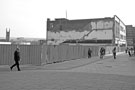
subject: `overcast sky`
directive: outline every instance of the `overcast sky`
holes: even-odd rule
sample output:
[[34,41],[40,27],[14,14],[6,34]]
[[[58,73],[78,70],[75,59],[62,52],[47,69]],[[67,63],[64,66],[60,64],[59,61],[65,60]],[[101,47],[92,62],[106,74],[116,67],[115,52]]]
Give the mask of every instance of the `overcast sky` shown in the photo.
[[53,20],[55,18],[66,18],[66,9],[67,11],[67,18],[70,19],[86,19],[95,18],[112,17],[115,15],[116,15],[126,24],[130,24],[135,25],[135,4],[134,0],[0,0],[0,37],[5,37],[6,28],[10,28],[11,33],[11,37],[25,37],[42,38],[46,38],[46,22],[47,18],[49,18]]

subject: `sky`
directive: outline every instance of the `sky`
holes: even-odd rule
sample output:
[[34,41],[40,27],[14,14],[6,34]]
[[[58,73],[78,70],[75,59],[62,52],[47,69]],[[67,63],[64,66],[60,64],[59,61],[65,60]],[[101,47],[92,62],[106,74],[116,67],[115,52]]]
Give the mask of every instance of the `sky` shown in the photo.
[[134,14],[135,5],[134,0],[0,0],[0,37],[5,37],[6,33],[6,28],[9,29],[10,27],[10,36],[13,37],[19,37],[38,38],[46,38],[46,24],[47,18],[51,18],[49,19],[53,20],[56,18],[66,18],[66,10],[67,12],[67,19],[86,19],[97,18],[112,17],[115,15],[116,15],[127,25],[135,25],[135,12]]

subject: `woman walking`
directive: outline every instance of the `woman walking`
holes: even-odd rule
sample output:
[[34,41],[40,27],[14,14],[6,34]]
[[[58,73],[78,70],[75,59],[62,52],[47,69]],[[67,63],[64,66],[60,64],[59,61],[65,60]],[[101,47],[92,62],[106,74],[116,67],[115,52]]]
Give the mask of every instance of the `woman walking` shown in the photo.
[[113,51],[112,49],[114,59],[116,59],[116,47],[114,47]]

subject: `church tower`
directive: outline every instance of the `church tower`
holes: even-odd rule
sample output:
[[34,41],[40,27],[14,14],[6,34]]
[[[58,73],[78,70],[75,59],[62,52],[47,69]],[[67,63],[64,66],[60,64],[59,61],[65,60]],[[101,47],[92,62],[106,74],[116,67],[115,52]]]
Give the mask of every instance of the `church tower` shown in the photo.
[[10,27],[7,31],[7,27],[6,30],[6,41],[9,42],[10,38]]

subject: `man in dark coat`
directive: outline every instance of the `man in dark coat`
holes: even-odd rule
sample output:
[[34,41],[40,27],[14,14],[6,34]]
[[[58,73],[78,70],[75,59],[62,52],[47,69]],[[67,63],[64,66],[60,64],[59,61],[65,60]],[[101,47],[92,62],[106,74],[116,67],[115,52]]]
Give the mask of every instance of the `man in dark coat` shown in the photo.
[[105,51],[104,47],[101,47],[100,52],[100,59],[103,59],[104,54],[105,56]]
[[112,49],[114,59],[116,59],[116,47],[114,47],[113,51]]
[[100,53],[100,59],[102,59],[103,58],[102,54],[103,48],[101,46]]
[[129,47],[128,52],[128,53],[131,58],[131,49]]
[[14,56],[15,64],[10,67],[11,71],[13,68],[13,67],[17,66],[18,71],[20,71],[19,63],[20,59],[20,55],[19,48],[17,48],[14,53]]
[[88,54],[88,58],[91,58],[91,55],[92,51],[89,47]]

